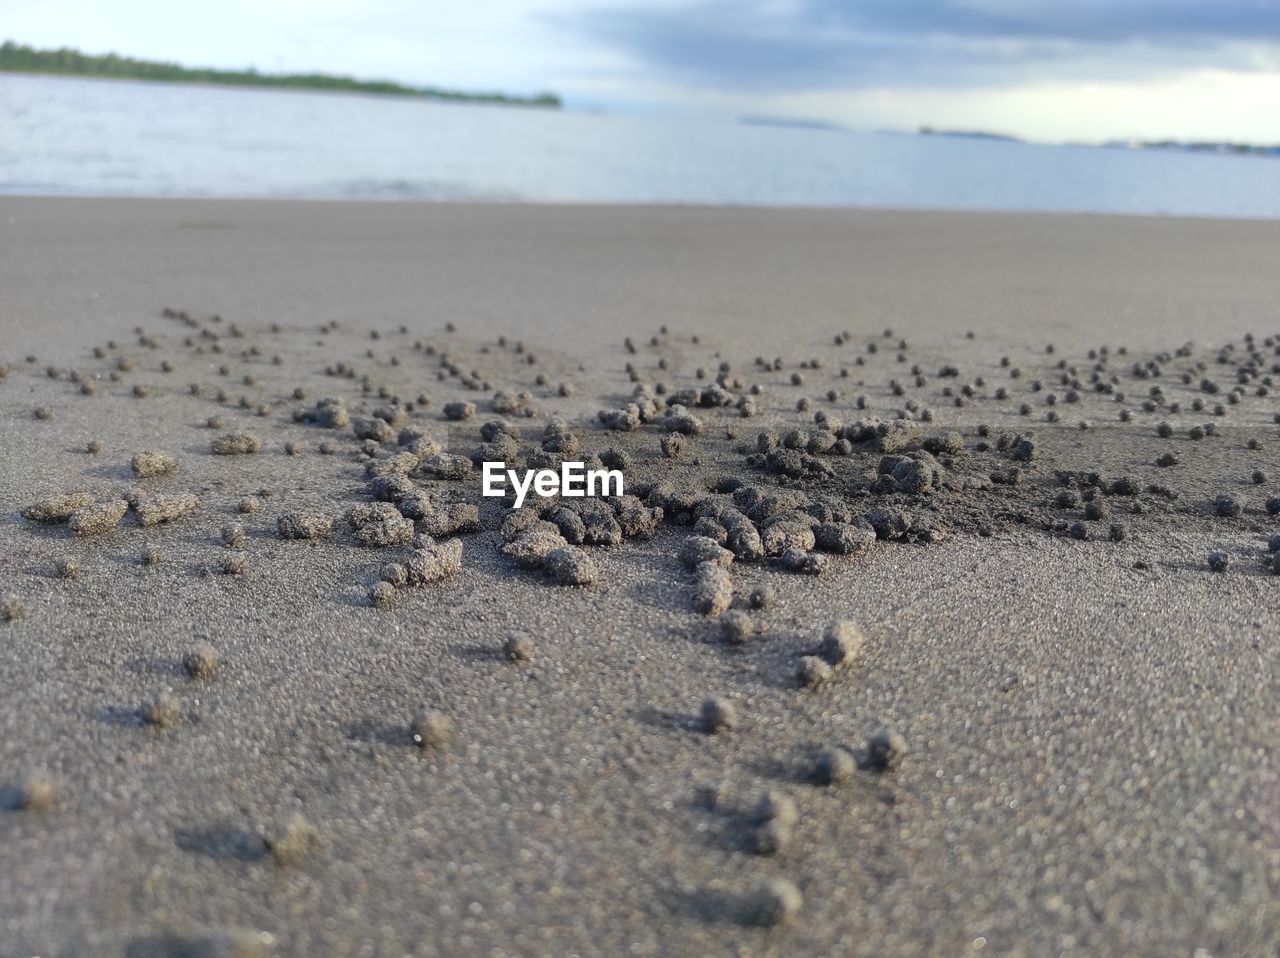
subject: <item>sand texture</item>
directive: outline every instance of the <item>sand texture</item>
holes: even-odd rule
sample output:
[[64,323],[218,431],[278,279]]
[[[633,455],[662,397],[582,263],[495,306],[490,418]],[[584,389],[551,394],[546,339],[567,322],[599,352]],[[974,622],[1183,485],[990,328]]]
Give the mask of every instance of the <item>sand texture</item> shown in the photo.
[[[0,198],[0,954],[58,956],[281,955],[1274,956],[1280,944],[1280,565],[1269,540],[1280,531],[1280,224],[975,214],[24,199]],[[530,501],[518,514],[479,492],[483,459],[547,468],[572,458],[624,471],[627,499]]]

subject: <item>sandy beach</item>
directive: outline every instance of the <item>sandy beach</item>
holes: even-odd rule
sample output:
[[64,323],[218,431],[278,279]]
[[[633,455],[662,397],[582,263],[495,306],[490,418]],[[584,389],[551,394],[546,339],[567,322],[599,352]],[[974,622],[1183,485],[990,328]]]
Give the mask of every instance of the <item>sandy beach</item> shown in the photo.
[[[14,599],[0,639],[0,954],[56,956],[252,955],[1273,956],[1280,945],[1280,581],[1269,556],[1280,513],[1279,223],[973,213],[0,198],[0,592]],[[544,511],[590,583],[515,562],[507,508],[446,471],[488,441],[531,463],[575,452],[623,462],[634,504],[580,517]],[[390,563],[412,570],[421,543],[372,544],[352,511],[378,501],[443,550],[461,543],[461,567],[374,594]],[[127,503],[120,523],[94,535],[30,512],[41,498],[83,492],[85,504]],[[732,619],[684,558],[695,536],[711,540],[732,589]],[[820,644],[830,622],[849,622],[865,639],[846,663]],[[280,517],[331,517],[332,532],[309,540],[281,537]],[[421,710],[447,718],[452,735],[428,748],[412,739]],[[134,456],[163,450],[175,464],[141,476]],[[731,728],[707,724],[706,699],[731,704]],[[218,667],[194,676],[184,659],[205,644]],[[246,433],[259,449],[218,455],[219,441]],[[324,422],[326,396],[349,413],[342,426]],[[440,515],[475,505],[475,521],[449,526]],[[533,643],[528,659],[504,651],[513,635]]]

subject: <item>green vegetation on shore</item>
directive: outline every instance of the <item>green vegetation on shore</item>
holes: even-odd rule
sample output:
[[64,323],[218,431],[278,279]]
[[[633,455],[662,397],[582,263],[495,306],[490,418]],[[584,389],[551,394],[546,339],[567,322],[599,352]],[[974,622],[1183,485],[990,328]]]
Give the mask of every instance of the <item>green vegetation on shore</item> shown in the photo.
[[447,101],[559,109],[561,100],[552,92],[530,97],[515,96],[498,93],[466,92],[428,87],[413,87],[384,80],[360,80],[350,77],[315,73],[301,74],[265,74],[253,69],[238,71],[183,67],[176,64],[142,60],[110,54],[98,56],[85,54],[73,49],[41,50],[11,41],[0,44],[0,72],[14,72],[185,83],[363,93],[427,98]]

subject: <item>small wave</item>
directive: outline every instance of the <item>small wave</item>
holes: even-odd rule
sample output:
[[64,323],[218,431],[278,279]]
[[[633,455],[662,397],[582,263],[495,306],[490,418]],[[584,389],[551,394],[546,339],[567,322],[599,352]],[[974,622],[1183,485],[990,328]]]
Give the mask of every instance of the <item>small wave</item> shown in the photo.
[[342,195],[355,198],[432,198],[436,190],[429,185],[404,179],[357,179],[342,184],[337,191]]
[[0,195],[57,195],[72,192],[65,186],[54,182],[13,179],[0,179]]
[[519,194],[507,191],[487,191],[456,182],[438,181],[417,181],[399,178],[391,179],[363,178],[338,183],[327,189],[307,190],[302,191],[304,195],[329,195],[352,199],[420,200],[455,201],[519,202],[523,199]]

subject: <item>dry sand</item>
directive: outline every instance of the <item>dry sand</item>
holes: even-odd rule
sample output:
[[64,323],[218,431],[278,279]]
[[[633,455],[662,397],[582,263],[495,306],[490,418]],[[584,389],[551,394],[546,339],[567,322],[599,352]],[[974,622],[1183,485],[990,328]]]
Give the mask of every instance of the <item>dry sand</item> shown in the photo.
[[[1280,224],[966,214],[0,199],[0,592],[17,595],[24,613],[0,635],[0,954],[79,956],[229,954],[235,928],[268,933],[282,955],[1274,955],[1280,943],[1280,600],[1264,556],[1280,522],[1263,505],[1280,491],[1280,400],[1257,393],[1278,361]],[[905,508],[914,530],[808,575],[785,571],[775,557],[730,565],[736,605],[756,630],[739,645],[694,608],[694,574],[677,558],[694,530],[671,489],[655,536],[584,549],[597,572],[592,586],[565,587],[501,554],[502,504],[477,498],[479,480],[414,479],[415,487],[480,507],[481,531],[463,533],[461,572],[369,604],[383,562],[405,562],[409,546],[362,547],[343,516],[370,498],[366,467],[400,451],[293,418],[328,395],[362,418],[399,396],[412,423],[456,454],[476,446],[497,392],[529,392],[532,416],[504,415],[535,450],[550,415],[564,416],[585,452],[628,451],[630,492],[664,479],[711,507],[734,482],[796,488],[807,507]],[[918,495],[888,490],[872,440],[807,461],[831,475],[788,480],[752,455],[760,429],[819,431],[815,411],[843,424],[910,411],[928,438],[959,430],[965,449],[940,453],[939,489]],[[608,433],[594,415],[632,400],[628,361],[640,383],[707,389],[724,361],[732,400],[761,384],[754,418],[730,406],[693,409],[705,428],[666,460],[659,425]],[[40,496],[82,490],[135,503],[115,529],[84,537],[21,515]],[[798,688],[795,671],[832,619],[852,619],[866,638],[856,657],[815,690]],[[803,902],[784,925],[759,927],[756,891],[777,878],[794,884]],[[810,776],[819,753],[834,747],[862,760],[843,783],[818,786]],[[312,511],[335,517],[328,537],[282,540],[277,518]],[[898,730],[909,750],[878,773],[861,747],[882,726]],[[734,727],[707,734],[702,703],[715,695],[733,704]],[[1101,350],[1125,400],[1092,389],[1090,349]],[[258,453],[213,456],[212,439],[246,432],[262,440]],[[173,454],[177,469],[139,478],[130,462],[147,450]],[[1112,515],[1086,521],[1085,505],[1057,506],[1061,477]],[[183,657],[204,642],[218,652],[214,674],[190,678]],[[997,446],[1015,433],[1035,436],[1031,462]],[[511,661],[503,648],[514,631],[533,640],[529,661]],[[471,420],[448,422],[444,404],[466,400],[480,407]],[[1137,492],[1097,490],[1099,480],[1134,476]],[[1242,499],[1240,515],[1218,517],[1216,496]],[[758,585],[776,594],[763,611],[746,601]],[[1225,573],[1208,569],[1212,549],[1229,556]],[[1157,358],[1159,377],[1132,374]]]

